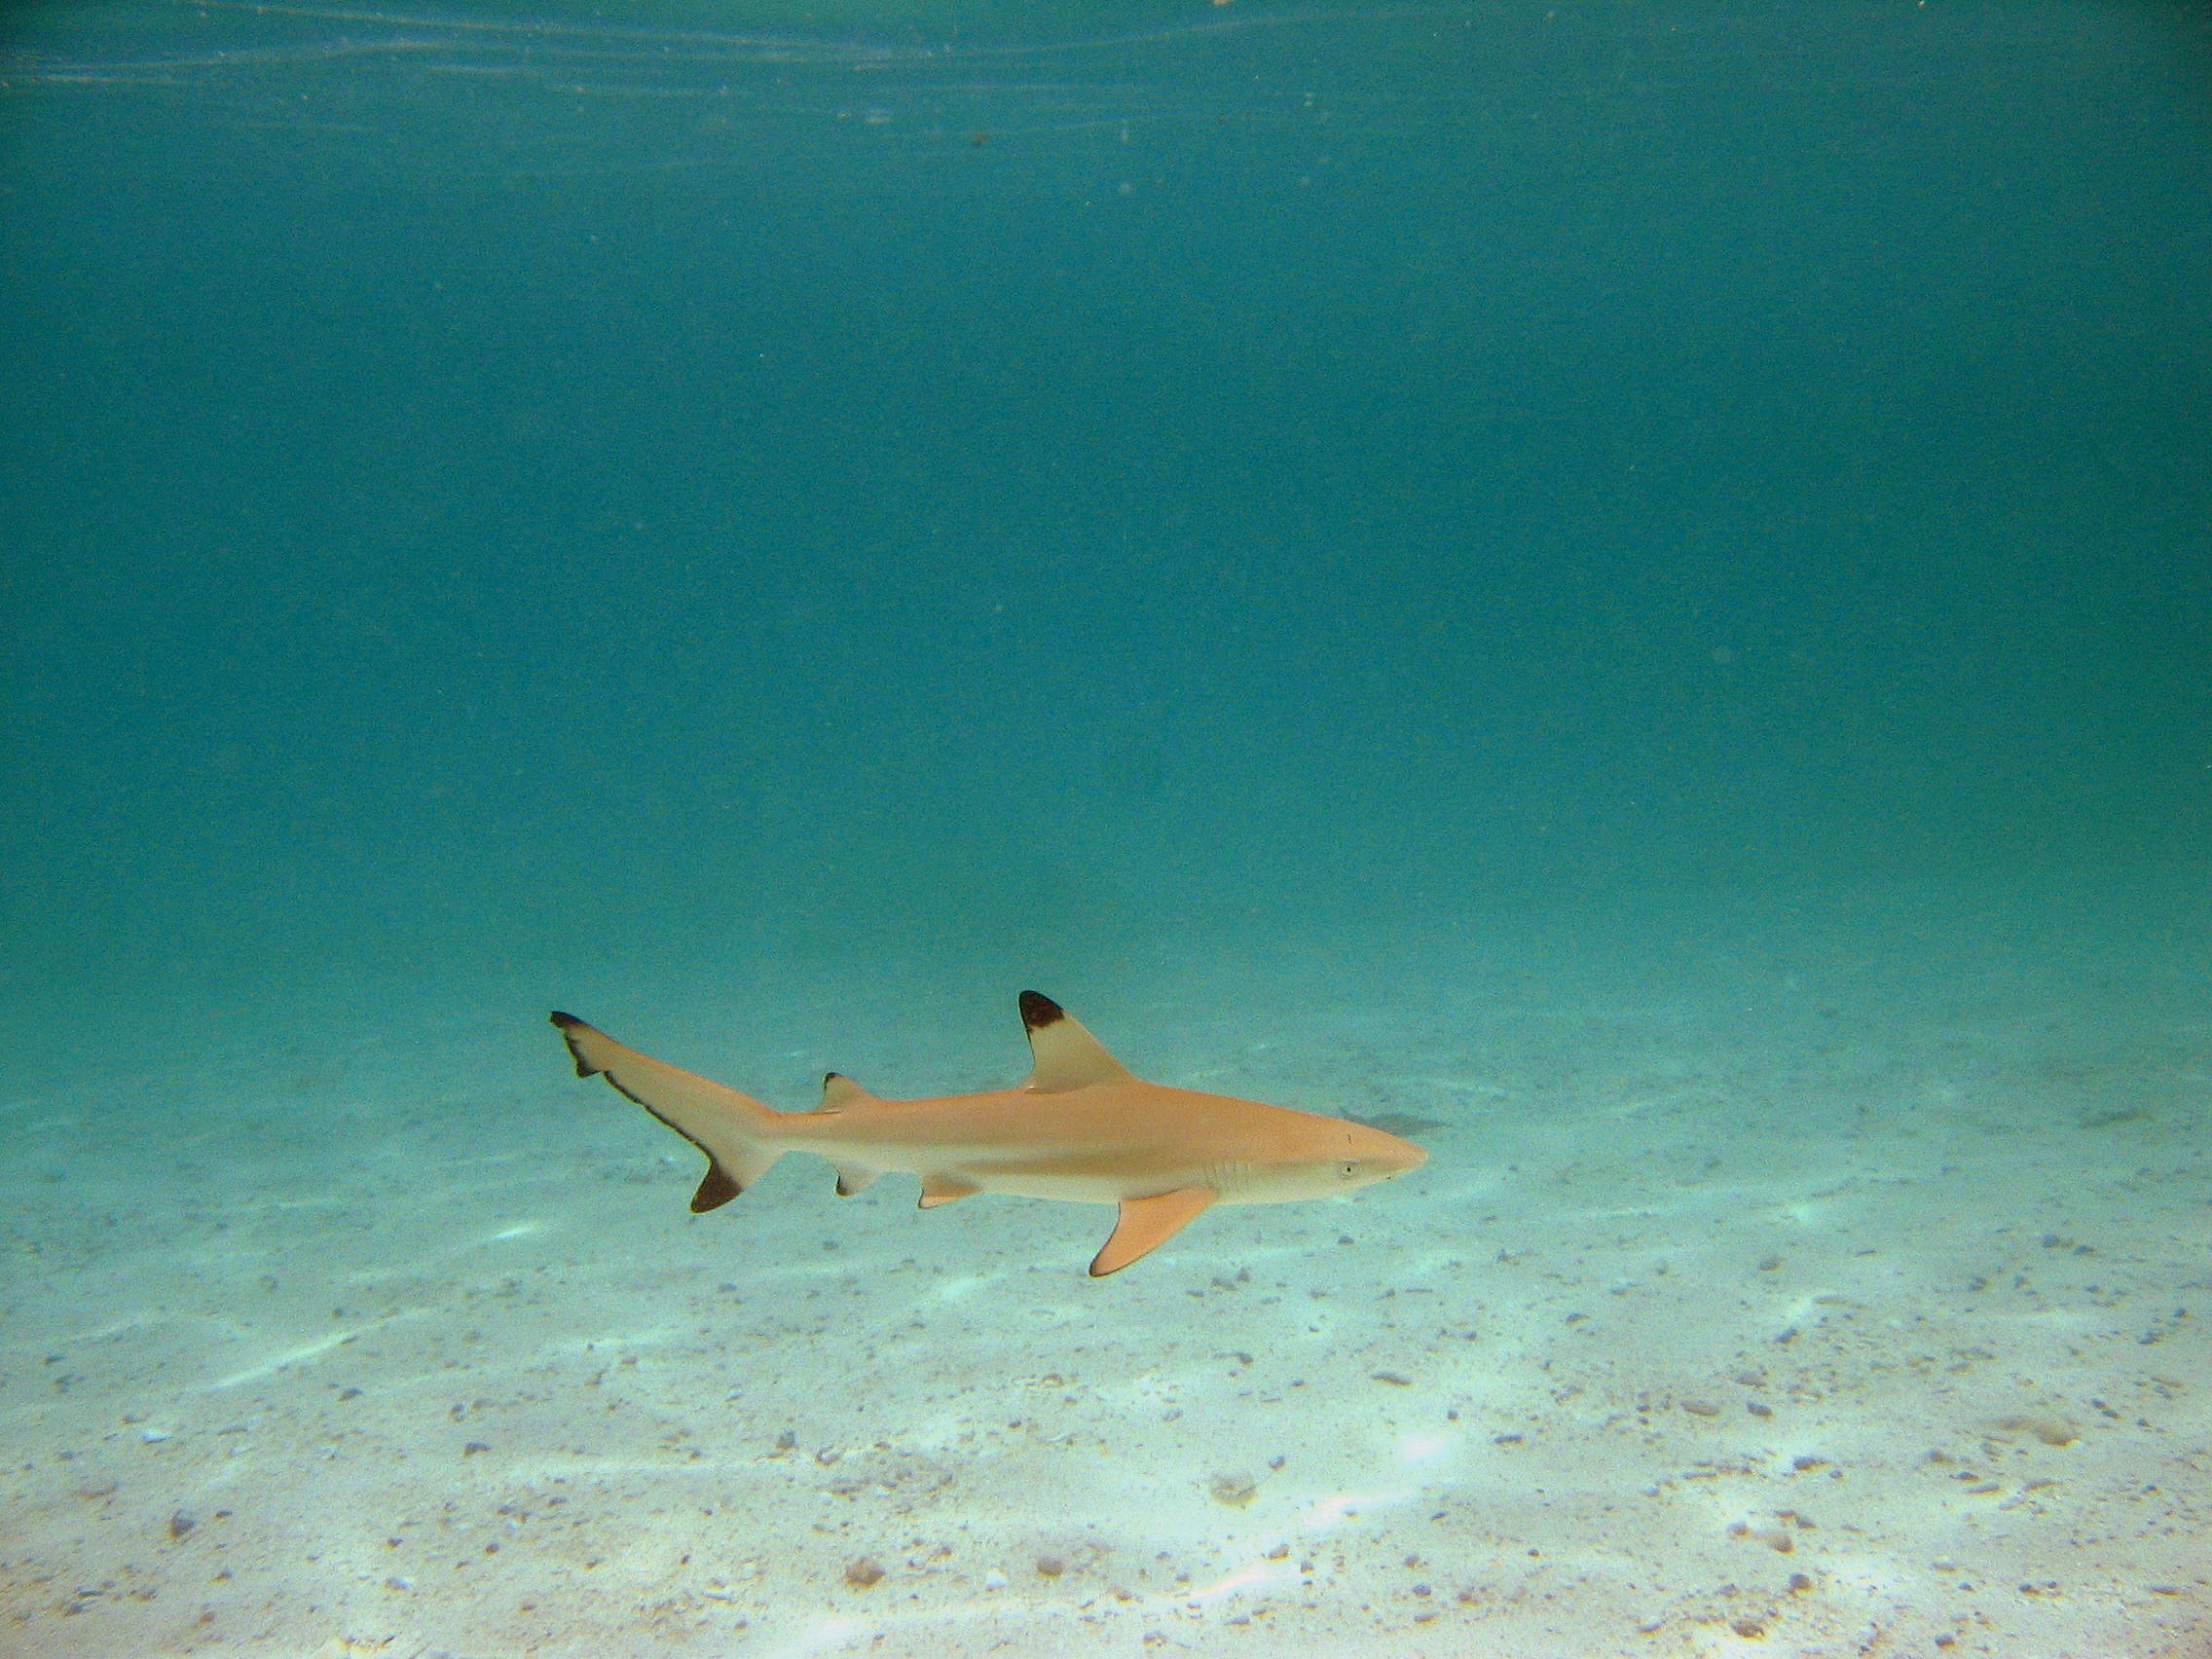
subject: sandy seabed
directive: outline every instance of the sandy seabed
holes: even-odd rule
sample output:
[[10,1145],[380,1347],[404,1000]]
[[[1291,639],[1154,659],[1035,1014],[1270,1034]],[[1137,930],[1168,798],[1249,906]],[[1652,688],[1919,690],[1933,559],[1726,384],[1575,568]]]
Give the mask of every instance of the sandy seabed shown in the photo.
[[765,996],[758,977],[605,966],[440,987],[434,1006],[366,1023],[327,1006],[204,1037],[188,1070],[156,1040],[107,1072],[19,1076],[0,1093],[0,1182],[8,1232],[0,1342],[0,1651],[13,1654],[785,1655],[1248,1653],[1254,1655],[2212,1655],[2212,887],[2197,870],[2116,891],[1874,886],[1754,896],[1687,892],[1446,930],[1391,948],[1162,940],[1154,969],[1044,984],[1144,1076],[1380,1121],[1431,1149],[1423,1171],[1338,1201],[1216,1210],[1123,1275],[1087,1278],[1108,1210],[987,1197],[924,1215],[900,1178],[838,1201],[821,1162],[793,1156],[738,1203],[689,1217],[697,1155],[601,1085],[573,1079],[541,1005],[571,1005],[621,1038],[795,1108],[830,1064],[891,1095],[981,1087],[1019,1077],[1018,965],[974,965],[946,986],[927,963],[807,966]]

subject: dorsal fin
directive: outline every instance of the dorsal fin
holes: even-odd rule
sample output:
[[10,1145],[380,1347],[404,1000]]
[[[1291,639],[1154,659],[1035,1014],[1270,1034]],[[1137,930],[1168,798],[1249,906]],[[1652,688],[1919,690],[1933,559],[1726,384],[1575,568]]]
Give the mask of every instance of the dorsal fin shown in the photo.
[[825,1076],[822,1101],[816,1111],[823,1113],[835,1113],[880,1103],[879,1099],[848,1077],[831,1071]]
[[1087,1029],[1051,999],[1033,991],[1023,991],[1019,999],[1020,1012],[1033,1052],[1034,1069],[1022,1087],[1031,1092],[1062,1092],[1101,1084],[1136,1080]]

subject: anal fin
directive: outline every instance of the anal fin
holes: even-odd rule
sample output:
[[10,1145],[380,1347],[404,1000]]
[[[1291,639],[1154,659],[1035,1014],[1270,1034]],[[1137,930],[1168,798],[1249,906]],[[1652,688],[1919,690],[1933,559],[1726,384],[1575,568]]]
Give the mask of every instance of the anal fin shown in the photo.
[[1189,1187],[1147,1198],[1122,1199],[1116,1228],[1089,1267],[1090,1276],[1104,1276],[1124,1268],[1166,1241],[1214,1202],[1217,1194],[1209,1187]]
[[923,1178],[919,1208],[930,1209],[975,1194],[980,1190],[975,1183],[956,1176],[931,1175]]

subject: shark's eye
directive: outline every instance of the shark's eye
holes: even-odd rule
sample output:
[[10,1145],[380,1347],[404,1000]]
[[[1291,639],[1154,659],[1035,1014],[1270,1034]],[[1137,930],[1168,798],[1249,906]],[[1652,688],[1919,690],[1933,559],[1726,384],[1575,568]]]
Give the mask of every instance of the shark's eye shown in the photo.
[[1343,1171],[1345,1175],[1348,1177],[1354,1175],[1357,1169],[1356,1163],[1347,1161],[1343,1166]]

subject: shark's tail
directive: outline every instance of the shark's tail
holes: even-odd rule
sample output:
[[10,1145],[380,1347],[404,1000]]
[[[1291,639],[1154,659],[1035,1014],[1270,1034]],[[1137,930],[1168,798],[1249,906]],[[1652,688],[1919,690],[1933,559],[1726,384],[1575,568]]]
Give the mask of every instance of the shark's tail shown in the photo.
[[715,1209],[756,1182],[785,1151],[776,1131],[783,1115],[750,1096],[625,1047],[591,1025],[568,1014],[556,1012],[549,1017],[564,1035],[580,1078],[603,1074],[613,1088],[693,1143],[709,1159],[709,1167],[689,1204],[694,1213]]

